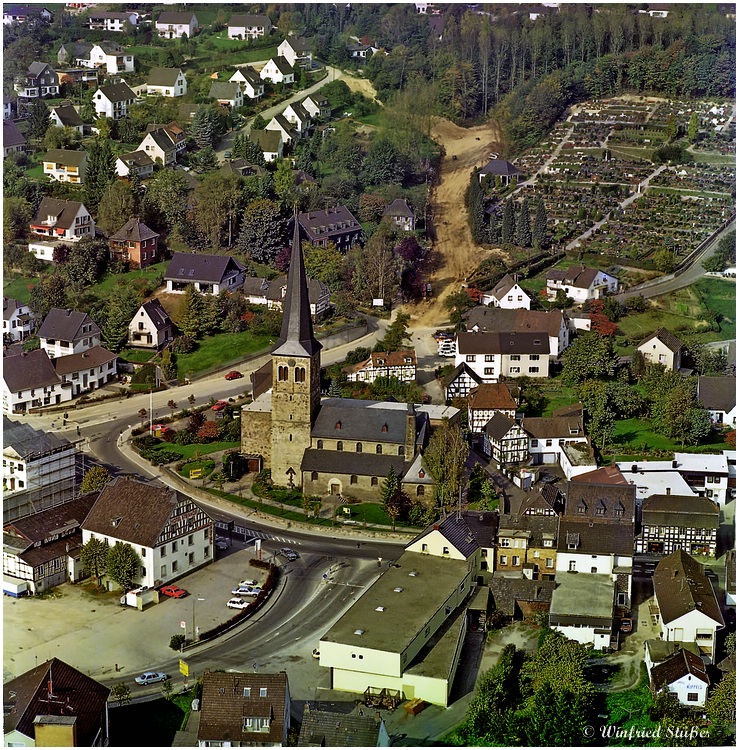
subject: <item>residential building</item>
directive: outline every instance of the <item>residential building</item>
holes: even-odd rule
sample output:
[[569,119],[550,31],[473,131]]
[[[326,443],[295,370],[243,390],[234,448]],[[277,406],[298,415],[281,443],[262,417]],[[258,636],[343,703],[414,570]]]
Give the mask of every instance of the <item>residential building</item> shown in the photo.
[[372,352],[368,359],[354,365],[350,365],[344,368],[348,382],[359,382],[372,383],[378,378],[395,378],[402,382],[416,382],[416,355],[415,350],[403,350],[392,352]]
[[675,695],[680,703],[689,707],[704,707],[710,683],[703,660],[698,656],[683,648],[669,658],[653,667],[649,672],[650,688],[655,695],[661,691],[667,691]]
[[715,557],[720,514],[719,506],[710,499],[695,496],[667,495],[652,495],[642,505],[641,533],[636,537],[635,554],[665,555],[673,553],[676,549],[682,549],[694,556],[701,555]]
[[365,60],[372,57],[380,49],[370,44],[359,42],[355,43],[347,44],[346,48],[350,58],[360,60]]
[[10,120],[3,120],[3,155],[8,156],[14,153],[21,152],[25,152],[27,148],[27,141],[18,128],[14,121]]
[[443,381],[444,390],[446,400],[450,401],[456,398],[466,398],[472,389],[483,384],[483,378],[468,366],[466,362],[461,362]]
[[228,23],[228,37],[232,39],[240,39],[249,40],[263,37],[270,34],[273,27],[271,21],[268,16],[255,14],[236,14],[231,16]]
[[327,98],[319,93],[313,93],[308,96],[301,102],[304,108],[310,115],[313,119],[328,120],[331,116],[331,107]]
[[73,398],[87,391],[98,389],[115,378],[117,374],[117,355],[100,346],[95,346],[90,349],[74,354],[58,357],[54,362],[55,370],[62,380],[62,387],[70,390]]
[[193,13],[187,12],[180,12],[166,11],[160,13],[155,22],[155,31],[161,38],[172,39],[179,39],[184,35],[190,38],[199,32],[199,26],[197,17]]
[[307,132],[311,124],[311,116],[299,102],[295,102],[288,105],[281,115],[297,130],[299,137],[303,137]]
[[169,166],[176,163],[178,151],[176,145],[165,128],[158,128],[158,129],[148,132],[137,149],[140,153],[142,151],[150,157],[155,163],[159,162],[163,166]]
[[183,128],[175,121],[168,123],[147,123],[145,130],[146,134],[163,130],[175,146],[176,153],[179,154],[186,149],[187,136]]
[[52,308],[44,319],[37,333],[40,341],[40,348],[46,351],[51,359],[68,355],[81,353],[99,345],[101,341],[101,332],[97,325],[87,313],[75,311],[70,309]]
[[30,65],[26,74],[17,78],[14,85],[14,89],[18,94],[19,99],[33,99],[47,97],[55,97],[59,95],[59,81],[56,73],[49,64],[36,61]]
[[3,414],[22,414],[31,409],[60,404],[72,399],[70,389],[62,387],[61,377],[57,374],[46,352],[40,349],[3,358]]
[[101,73],[97,68],[71,67],[57,67],[56,72],[60,85],[77,84],[81,84],[84,89],[96,89],[100,83]]
[[165,273],[164,279],[167,285],[167,292],[174,293],[183,293],[190,284],[194,285],[195,289],[203,293],[217,295],[223,290],[231,292],[243,285],[245,274],[245,267],[231,256],[221,256],[205,254],[174,253]]
[[480,300],[482,304],[494,307],[508,309],[523,309],[530,310],[531,299],[528,295],[519,285],[516,279],[507,273],[489,292],[483,293]]
[[526,620],[530,622],[535,622],[535,616],[549,612],[555,584],[553,580],[547,580],[531,579],[523,577],[509,577],[503,574],[495,573],[489,583],[491,606],[495,611],[512,620]]
[[99,69],[103,70],[109,75],[116,75],[126,72],[133,72],[135,63],[133,54],[116,42],[108,41],[103,41],[94,44],[86,56],[77,58],[75,62],[81,67]]
[[135,101],[136,95],[126,83],[122,81],[118,83],[105,85],[98,88],[93,97],[93,103],[97,114],[116,120],[122,119],[128,115],[128,109]]
[[273,117],[265,127],[265,130],[279,132],[282,143],[289,146],[295,144],[300,138],[300,133],[281,113]]
[[130,346],[159,349],[171,342],[175,336],[173,323],[159,300],[155,298],[142,304],[128,325],[129,335]]
[[67,127],[71,128],[82,135],[84,131],[84,124],[79,114],[73,105],[69,104],[49,108],[50,119],[52,123],[60,127]]
[[511,419],[515,418],[520,394],[518,387],[510,383],[484,383],[470,389],[467,395],[467,402],[469,429],[471,433],[482,433],[491,418],[498,412]]
[[74,583],[83,579],[83,570],[79,561],[81,544],[81,525],[95,501],[96,493],[87,493],[75,499],[71,499],[47,509],[35,512],[22,518],[4,520],[3,577],[26,582],[28,592],[34,594],[41,593],[67,581]]
[[622,471],[626,481],[636,487],[637,495],[637,505],[641,505],[646,499],[653,495],[675,495],[682,496],[697,495],[678,470],[672,470],[672,462],[659,462],[665,469],[659,472],[656,466],[650,466],[646,464],[657,464],[658,462],[646,462],[641,464],[631,464],[622,462],[617,465]]
[[252,100],[258,99],[264,95],[264,83],[257,72],[248,67],[242,67],[237,69],[229,79],[231,83],[239,83],[242,88],[243,95]]
[[482,442],[483,452],[488,456],[500,467],[511,464],[522,463],[528,459],[528,437],[520,425],[513,419],[500,412],[495,412],[485,426],[482,435]]
[[[95,222],[82,202],[61,200],[44,196],[30,224],[30,229],[33,236],[68,242],[75,242],[87,236],[95,237]],[[30,240],[29,245],[29,250],[42,260],[53,261],[53,244]]]
[[210,88],[209,94],[209,98],[214,99],[221,105],[233,109],[243,107],[243,91],[241,86],[238,82],[218,81],[213,81]]
[[405,199],[396,199],[385,208],[382,215],[383,219],[390,221],[404,231],[411,232],[415,230],[415,216],[413,211],[408,204]]
[[67,182],[80,185],[84,184],[84,178],[87,166],[87,152],[57,149],[51,149],[44,155],[43,164],[43,172],[53,180],[61,182]]
[[3,95],[3,120],[11,120],[15,115],[17,111],[17,101],[13,99]]
[[563,292],[566,297],[572,298],[575,303],[581,304],[589,300],[599,299],[607,295],[618,292],[618,279],[610,274],[594,268],[587,268],[583,264],[565,269],[552,269],[547,272],[546,279],[547,299],[555,300],[559,291]]
[[496,179],[500,179],[502,185],[508,186],[513,179],[517,179],[523,176],[519,169],[506,160],[496,158],[491,160],[477,172],[480,183],[485,178],[489,176]]
[[582,412],[580,414],[566,417],[560,416],[546,417],[524,417],[520,423],[529,438],[528,450],[535,465],[560,463],[564,446],[573,443],[587,443]]
[[[249,277],[245,278],[242,288],[242,293],[250,304],[266,305],[271,309],[283,309],[284,299],[287,293],[288,276],[281,276],[269,281],[265,279]],[[307,278],[310,315],[315,323],[328,312],[331,306],[330,299],[330,290],[326,284],[315,279]]]
[[52,21],[52,15],[51,11],[44,7],[39,5],[3,5],[3,22],[6,26],[12,23],[24,23],[30,18],[38,18],[46,22]]
[[546,331],[528,333],[462,332],[457,335],[457,352],[455,356],[455,367],[464,362],[486,383],[495,382],[508,378],[516,378],[524,375],[535,378],[548,378],[550,358],[549,339]]
[[683,549],[678,549],[658,562],[653,575],[653,585],[661,623],[661,637],[666,642],[679,641],[696,642],[701,656],[705,663],[714,664],[716,654],[716,632],[724,627],[724,620],[712,584],[703,571],[703,567]]
[[294,68],[298,67],[310,69],[312,65],[313,52],[310,42],[306,39],[294,36],[288,36],[278,47],[278,55],[286,59],[289,65]]
[[283,157],[283,140],[280,132],[273,130],[258,130],[252,129],[248,135],[249,139],[258,144],[263,154],[265,161],[269,163]]
[[269,60],[263,67],[260,72],[260,76],[262,80],[267,80],[274,84],[292,84],[295,80],[295,72],[293,67],[285,57],[279,56]]
[[716,377],[698,376],[697,399],[709,413],[711,421],[714,425],[736,427],[736,402],[737,386],[735,377]]
[[75,447],[64,438],[54,433],[37,430],[25,423],[13,421],[3,415],[3,518],[6,523],[66,502],[72,497],[75,485]]
[[3,343],[6,344],[24,340],[31,334],[34,324],[35,316],[31,311],[28,305],[12,298],[3,297]]
[[206,669],[203,678],[199,726],[197,732],[198,747],[236,746],[284,747],[288,745],[287,738],[290,725],[290,708],[291,702],[287,672],[270,673],[215,672]]
[[549,356],[550,360],[556,360],[569,344],[569,331],[568,320],[560,310],[544,311],[535,311],[524,309],[507,309],[503,307],[493,307],[477,306],[468,311],[464,316],[468,331],[507,333],[529,333],[538,331],[545,332],[549,340]]
[[57,53],[57,61],[61,66],[69,65],[73,65],[78,58],[83,58],[87,57],[94,44],[79,40],[75,42],[63,42],[60,47]]
[[300,226],[302,236],[315,246],[327,247],[328,242],[334,243],[339,251],[345,252],[355,243],[360,241],[362,232],[361,225],[343,204],[324,210],[311,211],[298,214],[298,222]]
[[145,151],[137,150],[137,151],[120,155],[116,160],[116,172],[119,177],[130,177],[135,174],[140,178],[145,178],[153,174],[154,168],[154,161]]
[[126,23],[129,27],[136,27],[138,24],[138,14],[133,11],[113,12],[109,11],[105,12],[101,11],[91,10],[89,16],[89,28],[92,30],[101,30],[117,32],[123,32],[127,30]]
[[333,712],[311,707],[307,702],[304,709],[298,743],[299,747],[390,747],[390,740],[383,718],[374,714],[348,714]]
[[182,70],[177,68],[163,68],[155,67],[150,70],[146,85],[148,94],[155,94],[170,98],[184,96],[187,92],[187,84],[185,76]]
[[682,366],[682,353],[684,346],[681,340],[661,326],[655,333],[644,338],[637,346],[637,351],[641,353],[648,364],[661,364],[668,370],[680,370]]
[[212,518],[192,499],[172,489],[122,477],[115,477],[101,492],[82,526],[83,545],[93,538],[102,539],[111,546],[119,542],[131,545],[140,557],[142,565],[134,583],[152,588],[174,580],[212,562],[214,558],[214,523]]
[[109,745],[108,700],[111,690],[95,680],[55,657],[5,683],[3,687],[4,719],[4,746],[45,747],[71,746],[104,747]]
[[143,268],[158,262],[160,258],[158,243],[160,235],[152,230],[138,218],[134,217],[128,220],[124,226],[109,237],[109,247],[112,258],[120,260],[129,265],[130,268]]

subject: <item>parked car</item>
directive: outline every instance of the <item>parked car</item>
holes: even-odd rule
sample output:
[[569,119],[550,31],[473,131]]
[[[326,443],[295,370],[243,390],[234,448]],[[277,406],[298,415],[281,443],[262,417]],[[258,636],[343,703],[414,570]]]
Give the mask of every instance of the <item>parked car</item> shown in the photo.
[[221,550],[225,550],[228,549],[229,545],[227,541],[222,539],[217,539],[215,544],[216,544],[217,549]]
[[279,554],[286,558],[289,562],[298,559],[299,555],[295,551],[288,547],[281,548],[281,549]]
[[188,595],[187,591],[175,585],[171,584],[163,586],[159,589],[160,593],[166,596],[174,598],[182,598]]
[[238,609],[242,609],[246,608],[250,603],[238,597],[230,599],[227,603],[227,607],[232,608]]
[[257,586],[259,582],[255,579],[246,579],[241,581],[240,581],[238,585],[240,587],[250,587]]
[[231,371],[225,375],[225,379],[230,381],[231,380],[239,379],[243,377],[242,373],[238,371],[234,370],[232,371]]
[[218,402],[211,407],[213,411],[217,412],[222,410],[228,405],[228,401],[223,400],[219,400]]
[[169,677],[166,673],[160,672],[145,672],[135,678],[135,682],[140,685],[147,685],[167,680]]

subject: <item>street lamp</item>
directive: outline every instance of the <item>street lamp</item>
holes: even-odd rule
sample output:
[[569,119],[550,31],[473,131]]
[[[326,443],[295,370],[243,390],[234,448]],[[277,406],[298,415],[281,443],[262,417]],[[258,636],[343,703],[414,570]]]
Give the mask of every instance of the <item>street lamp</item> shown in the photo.
[[198,596],[197,598],[193,598],[192,617],[192,625],[193,643],[197,642],[197,636],[195,622],[195,616],[196,602],[201,601],[205,601],[205,599]]

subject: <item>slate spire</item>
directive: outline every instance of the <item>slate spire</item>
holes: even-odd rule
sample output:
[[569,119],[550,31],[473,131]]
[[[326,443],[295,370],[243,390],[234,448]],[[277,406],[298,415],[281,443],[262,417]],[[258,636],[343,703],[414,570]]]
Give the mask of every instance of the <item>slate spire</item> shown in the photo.
[[311,356],[319,351],[323,347],[314,336],[310,309],[309,296],[303,256],[300,244],[300,226],[296,210],[293,218],[294,226],[291,256],[286,293],[283,302],[283,314],[281,332],[275,348],[272,353],[287,356]]

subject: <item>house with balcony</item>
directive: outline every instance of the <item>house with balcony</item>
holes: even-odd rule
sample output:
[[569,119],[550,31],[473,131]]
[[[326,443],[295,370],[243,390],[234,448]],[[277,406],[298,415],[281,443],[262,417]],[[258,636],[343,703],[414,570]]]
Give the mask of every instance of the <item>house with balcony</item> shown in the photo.
[[154,30],[157,35],[161,38],[170,39],[179,39],[184,35],[191,39],[199,30],[199,25],[197,17],[193,13],[189,12],[163,11],[159,14],[156,20]]
[[268,81],[274,84],[283,84],[287,85],[295,82],[295,72],[293,67],[284,56],[279,56],[270,59],[263,67],[260,72],[260,76],[263,81]]
[[411,232],[415,230],[415,216],[413,211],[408,204],[405,199],[398,198],[391,202],[384,210],[382,216],[383,219],[391,222],[404,231]]
[[570,297],[576,304],[581,304],[589,300],[599,299],[609,294],[615,294],[618,290],[618,279],[614,276],[598,269],[585,267],[583,264],[565,269],[551,269],[546,276],[547,299],[551,301],[555,300],[558,292],[562,291],[566,297]]
[[662,640],[666,642],[687,642],[697,644],[702,661],[708,664],[715,664],[716,650],[716,634],[725,624],[712,583],[704,573],[703,566],[682,549],[678,549],[658,562],[653,575],[653,585],[659,613]]
[[101,346],[97,345],[82,352],[59,357],[54,360],[54,368],[62,380],[62,387],[70,388],[73,398],[88,391],[98,389],[115,379],[117,375],[117,355]]
[[137,150],[137,151],[120,155],[116,160],[116,172],[119,177],[131,177],[134,175],[141,179],[145,178],[153,174],[154,168],[154,161],[145,151]]
[[469,332],[457,333],[455,362],[455,366],[465,363],[486,383],[490,383],[525,376],[536,378],[548,377],[550,359],[549,338],[546,331],[525,333]]
[[23,353],[3,358],[3,385],[3,414],[24,414],[32,409],[58,405],[72,399],[71,390],[62,386],[62,379],[57,373],[47,353],[42,349]]
[[496,412],[500,413],[511,419],[515,418],[520,396],[520,389],[512,383],[485,383],[472,387],[467,394],[468,419],[470,432],[478,434],[484,432],[485,427]]
[[229,20],[227,30],[228,38],[235,39],[251,40],[267,36],[271,33],[273,26],[269,17],[262,14],[233,14]]
[[198,747],[231,746],[288,747],[288,732],[291,720],[291,701],[287,672],[271,673],[215,672],[206,669],[202,679],[202,693],[197,734]]
[[135,314],[128,326],[128,337],[130,345],[136,347],[160,349],[173,340],[175,336],[175,330],[173,322],[159,300],[155,298],[142,304]]
[[3,22],[6,26],[12,23],[24,23],[30,18],[37,18],[45,22],[51,22],[52,18],[52,14],[50,10],[40,5],[21,5],[14,4],[3,6]]
[[30,239],[28,247],[29,251],[41,260],[49,262],[53,261],[53,248],[61,242],[76,242],[85,237],[95,237],[95,222],[82,202],[62,200],[46,197],[42,200],[30,225],[31,234],[38,239]]
[[158,245],[160,235],[152,230],[138,218],[134,217],[128,220],[124,226],[109,237],[109,245],[111,257],[122,261],[128,264],[130,268],[144,268],[161,260]]
[[28,69],[26,74],[16,79],[14,87],[19,99],[33,99],[58,96],[60,91],[58,77],[56,73],[49,64],[36,61],[31,64]]
[[128,115],[128,108],[136,101],[136,95],[132,90],[125,82],[121,82],[102,86],[97,89],[93,96],[93,102],[96,113],[114,120],[122,119]]
[[393,352],[372,352],[368,359],[354,365],[350,365],[344,368],[348,382],[363,382],[370,383],[381,377],[388,378],[395,378],[402,382],[415,382],[416,376],[416,355],[415,350],[404,350]]
[[682,366],[682,353],[685,347],[681,340],[662,326],[654,333],[644,338],[636,347],[637,351],[641,353],[648,364],[660,364],[668,370],[680,370]]
[[207,294],[218,295],[222,291],[234,291],[242,286],[245,278],[245,267],[232,257],[204,254],[174,253],[165,273],[164,278],[169,293],[183,293],[191,283],[199,291]]
[[187,84],[185,76],[182,70],[177,68],[163,68],[155,67],[150,70],[146,83],[147,89],[147,94],[161,95],[162,97],[173,98],[183,96],[187,93]]
[[318,92],[309,95],[301,102],[304,108],[310,115],[313,119],[328,120],[331,116],[331,108],[329,100]]
[[241,85],[237,82],[221,81],[213,81],[208,95],[210,99],[215,99],[221,105],[233,109],[239,108],[243,106],[243,93]]
[[264,83],[257,72],[247,66],[237,69],[228,80],[232,83],[237,83],[242,87],[243,95],[252,100],[256,100],[260,98],[264,95]]
[[127,30],[126,23],[129,28],[138,26],[138,14],[133,11],[113,12],[115,11],[97,11],[93,9],[90,11],[88,25],[91,30],[102,30],[116,32],[123,32]]
[[529,437],[528,450],[534,465],[551,464],[561,463],[562,452],[565,445],[576,443],[586,444],[588,439],[585,434],[582,408],[579,412],[568,416],[536,417],[524,417],[521,421],[521,426]]
[[329,241],[334,243],[340,252],[345,252],[355,243],[360,241],[362,233],[361,225],[348,209],[343,204],[323,210],[316,210],[297,214],[302,236],[315,246],[326,247]]
[[91,68],[103,70],[109,75],[115,75],[127,72],[133,72],[135,65],[134,57],[132,53],[114,41],[103,41],[93,45],[87,55],[76,59],[76,64],[84,68]]
[[4,296],[3,299],[3,343],[11,343],[24,340],[32,333],[34,326],[35,316],[27,304]]
[[294,36],[288,36],[278,47],[278,55],[286,59],[289,65],[294,68],[298,67],[310,69],[312,65],[313,54],[310,42],[306,39]]
[[119,542],[131,545],[140,557],[142,566],[134,580],[135,585],[152,588],[173,581],[214,561],[214,520],[192,499],[175,490],[123,477],[116,477],[102,490],[82,525],[82,541],[84,545],[92,538],[100,539],[112,546]]
[[51,149],[43,157],[43,172],[53,180],[60,182],[67,182],[80,185],[84,184],[84,179],[87,166],[87,152],[57,149]]
[[523,309],[530,310],[531,300],[529,296],[519,285],[516,279],[507,273],[490,291],[482,294],[480,300],[483,305],[506,309]]
[[44,319],[37,333],[40,343],[40,347],[47,352],[52,359],[72,354],[78,354],[101,344],[101,332],[97,325],[87,313],[75,311],[70,309],[52,308]]
[[73,105],[69,104],[49,108],[49,114],[51,122],[59,127],[68,127],[83,135],[84,131],[84,124],[76,108]]
[[13,120],[3,120],[3,155],[8,156],[14,153],[26,152],[27,147],[27,141]]

